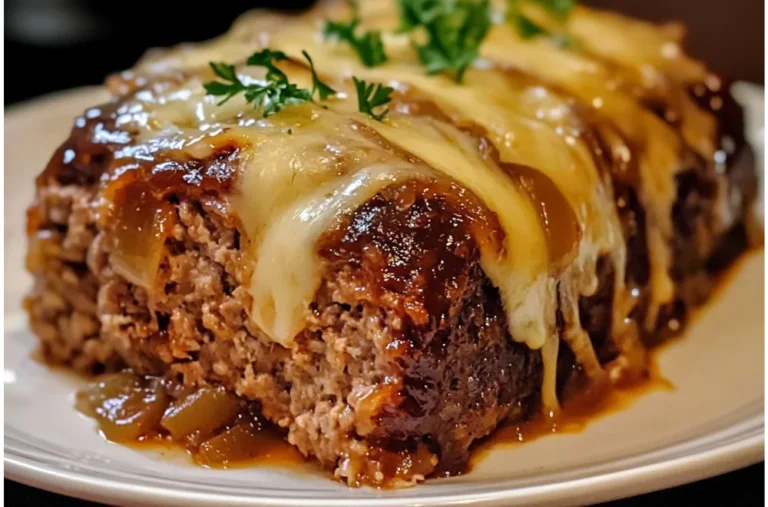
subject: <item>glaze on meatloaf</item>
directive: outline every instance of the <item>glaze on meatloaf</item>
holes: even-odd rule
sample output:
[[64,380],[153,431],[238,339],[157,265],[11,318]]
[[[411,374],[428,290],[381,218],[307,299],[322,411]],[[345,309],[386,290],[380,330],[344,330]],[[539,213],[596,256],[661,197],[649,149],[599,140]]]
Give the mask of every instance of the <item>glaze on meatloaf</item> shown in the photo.
[[[37,195],[28,213],[29,267],[36,282],[25,304],[46,358],[88,373],[129,369],[190,387],[222,386],[242,399],[258,403],[264,416],[286,431],[289,442],[351,484],[382,484],[396,476],[402,484],[464,469],[471,445],[506,420],[521,421],[540,411],[556,418],[568,387],[610,388],[647,376],[647,348],[681,328],[691,308],[706,300],[714,276],[748,245],[745,227],[756,184],[740,130],[740,115],[719,79],[681,52],[679,31],[577,6],[567,24],[578,44],[566,48],[543,38],[524,39],[507,23],[495,23],[460,84],[448,75],[426,75],[409,45],[385,37],[388,62],[366,68],[348,45],[315,37],[320,21],[353,15],[343,3],[325,3],[300,18],[247,14],[220,40],[148,54],[135,68],[107,80],[115,100],[85,112],[37,180]],[[277,64],[290,80],[310,89],[310,74],[300,52],[306,48],[322,78],[340,93],[328,100],[292,105],[268,117],[236,98],[221,106],[201,86],[214,78],[207,62],[229,60],[249,79],[264,79],[263,70],[246,65],[248,55],[266,47],[284,51],[289,58]],[[358,112],[351,75],[394,86],[388,115],[381,121]],[[362,27],[392,32],[397,25],[397,10],[387,2],[367,1],[358,6]],[[419,466],[402,471],[408,456],[419,456]]]

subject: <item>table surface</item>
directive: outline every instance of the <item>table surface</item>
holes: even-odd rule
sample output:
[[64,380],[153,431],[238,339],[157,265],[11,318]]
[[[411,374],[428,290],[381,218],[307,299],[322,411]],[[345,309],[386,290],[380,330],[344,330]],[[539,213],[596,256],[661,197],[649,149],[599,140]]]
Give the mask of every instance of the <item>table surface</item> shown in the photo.
[[[50,0],[5,0],[5,53],[8,76],[5,82],[4,104],[8,105],[52,91],[101,82],[106,74],[129,67],[148,47],[169,45],[180,41],[205,39],[223,32],[243,8],[240,2],[219,2],[215,10],[209,8],[202,23],[179,23],[177,18],[183,6],[181,0],[165,0],[160,3],[148,0],[132,0],[132,9],[126,9],[122,2],[97,2],[93,0],[69,0],[65,2]],[[764,3],[760,0],[730,0],[726,12],[718,0],[677,0],[673,2],[649,2],[642,0],[590,0],[602,6],[619,6],[633,14],[655,19],[682,19],[689,27],[689,45],[691,52],[705,59],[716,70],[732,79],[745,79],[762,83],[764,72]],[[735,472],[676,488],[606,504],[611,507],[625,507],[650,504],[762,505],[764,500],[764,467],[762,463]],[[99,505],[54,494],[5,480],[5,497],[9,505],[21,507],[47,505],[74,506],[94,506]],[[312,0],[266,0],[247,2],[249,6],[302,7]],[[712,37],[712,19],[717,19],[718,37]],[[140,41],[136,36],[136,26],[142,26]],[[23,68],[23,73],[13,72],[13,68]]]

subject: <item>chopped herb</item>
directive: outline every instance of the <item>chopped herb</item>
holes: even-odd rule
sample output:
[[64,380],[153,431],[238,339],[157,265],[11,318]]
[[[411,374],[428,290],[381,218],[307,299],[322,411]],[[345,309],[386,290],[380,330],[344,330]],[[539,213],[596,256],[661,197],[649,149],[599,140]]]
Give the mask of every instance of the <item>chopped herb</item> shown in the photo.
[[[548,36],[557,45],[561,47],[568,47],[573,45],[574,41],[572,37],[566,33],[555,33],[538,23],[522,12],[520,5],[526,0],[508,0],[507,13],[507,19],[516,29],[522,38],[529,39],[538,36]],[[574,0],[527,0],[528,1],[539,4],[559,25],[563,25],[566,21],[574,5]]]
[[247,103],[253,103],[254,108],[261,109],[265,117],[280,111],[283,107],[304,102],[311,100],[312,92],[289,82],[286,75],[274,65],[275,61],[287,60],[286,55],[282,52],[265,49],[251,55],[247,61],[247,65],[260,66],[267,68],[266,84],[244,84],[238,77],[234,66],[224,63],[210,62],[211,68],[216,75],[225,81],[214,81],[203,84],[209,95],[225,97],[217,103],[222,105],[240,92],[244,92]]
[[406,32],[422,26],[426,31],[428,39],[426,44],[416,47],[421,62],[426,68],[428,74],[443,72],[453,72],[457,82],[461,82],[468,66],[477,58],[480,45],[491,27],[491,10],[488,0],[400,0],[401,18],[400,31]]
[[355,33],[360,21],[356,8],[355,7],[353,18],[349,21],[326,21],[323,31],[323,34],[326,39],[333,39],[343,41],[347,43],[351,46],[365,66],[370,67],[374,67],[385,62],[387,59],[380,31],[369,31],[360,36]]
[[292,128],[288,128],[287,130],[287,134],[290,135],[292,135]]
[[386,108],[380,113],[376,114],[373,110],[378,107],[385,105],[391,101],[390,95],[394,90],[393,88],[372,83],[370,85],[363,80],[359,80],[353,76],[353,80],[355,85],[358,99],[358,107],[360,112],[367,114],[373,118],[380,121],[385,117],[388,112]]
[[287,56],[281,51],[273,51],[269,49],[264,49],[264,50],[251,54],[247,60],[247,64],[253,66],[264,66],[267,70],[266,79],[269,81],[287,81],[287,77],[280,69],[275,66],[274,62],[288,60]]
[[518,32],[523,39],[529,39],[541,35],[545,35],[549,33],[546,29],[529,18],[521,14],[517,14],[512,21],[516,26]]
[[302,53],[309,63],[312,77],[312,94],[313,96],[317,90],[320,100],[325,100],[328,96],[335,95],[337,92],[333,88],[321,81],[318,77],[312,60],[308,53],[302,49]]
[[401,33],[406,33],[421,25],[428,24],[441,12],[442,6],[441,0],[399,0],[400,16],[400,25],[396,32]]
[[218,62],[210,62],[209,64],[215,75],[225,81],[212,81],[203,84],[204,88],[209,95],[223,97],[217,104],[223,104],[239,93],[243,92],[247,103],[253,103],[254,108],[262,109],[264,117],[278,112],[286,106],[311,101],[316,90],[321,100],[336,93],[331,87],[321,81],[316,74],[313,63],[306,51],[301,52],[309,62],[313,80],[312,90],[301,88],[294,83],[290,83],[285,73],[276,66],[275,62],[287,60],[285,53],[268,49],[251,54],[247,61],[247,65],[266,67],[265,84],[254,83],[246,84],[242,82],[238,76],[234,65]]
[[238,79],[234,65],[230,65],[222,62],[208,62],[211,68],[215,74],[229,83],[224,83],[217,81],[205,82],[204,87],[209,95],[218,96],[224,96],[224,98],[218,102],[218,105],[222,105],[238,93],[245,90],[246,86]]

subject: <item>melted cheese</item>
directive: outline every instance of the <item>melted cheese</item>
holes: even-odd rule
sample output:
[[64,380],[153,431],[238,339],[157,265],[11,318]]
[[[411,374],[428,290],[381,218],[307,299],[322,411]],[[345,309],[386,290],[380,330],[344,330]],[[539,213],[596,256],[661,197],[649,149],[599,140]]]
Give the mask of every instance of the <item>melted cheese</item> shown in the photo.
[[[241,114],[243,105],[229,104],[215,110],[207,119],[218,122],[208,126],[206,136],[195,130],[184,131],[171,127],[182,125],[198,114],[205,116],[208,101],[201,96],[197,105],[190,97],[178,104],[166,98],[152,101],[149,113],[150,137],[145,147],[148,153],[153,145],[171,145],[198,158],[210,156],[217,147],[232,143],[246,150],[241,159],[239,192],[231,198],[245,227],[255,262],[251,286],[253,301],[251,319],[273,340],[287,347],[302,328],[306,312],[321,281],[322,272],[316,246],[318,238],[334,224],[335,220],[351,212],[388,185],[422,176],[435,176],[428,167],[410,162],[376,144],[360,132],[360,124],[343,115],[308,104],[293,107],[267,120]],[[172,140],[158,144],[160,136]]]
[[557,361],[560,341],[555,333],[547,338],[541,350],[543,370],[541,393],[541,400],[545,415],[553,418],[560,410],[560,405],[556,394],[557,374]]
[[[318,239],[338,217],[349,213],[387,186],[404,180],[419,177],[421,172],[405,164],[384,164],[367,166],[359,171],[335,178],[310,192],[281,213],[277,213],[262,235],[255,253],[256,263],[251,285],[251,293],[255,299],[251,316],[255,323],[270,336],[284,346],[289,346],[295,335],[302,330],[306,311],[312,301],[323,275],[317,255],[316,243]],[[258,186],[262,183],[248,178]],[[255,194],[250,192],[248,200]],[[242,210],[248,205],[241,205]]]
[[[624,94],[609,89],[610,77],[593,61],[557,48],[545,41],[538,41],[522,44],[511,28],[503,26],[491,32],[492,42],[483,46],[483,54],[497,61],[508,63],[561,85],[588,104],[592,104],[611,118],[618,129],[634,146],[642,148],[639,161],[642,202],[649,215],[647,234],[659,245],[667,245],[672,232],[671,208],[674,201],[676,188],[674,176],[682,167],[682,141],[672,128]],[[654,302],[658,305],[671,301],[673,296],[672,283],[669,277],[670,260],[665,247],[650,250],[650,261],[652,265],[652,290]],[[514,45],[521,46],[521,50],[509,50]]]
[[619,246],[614,237],[605,233],[605,228],[613,228],[613,203],[598,197],[605,192],[591,154],[580,138],[581,124],[566,100],[539,85],[532,85],[496,69],[471,69],[465,75],[464,84],[458,84],[444,76],[426,76],[420,66],[407,55],[376,68],[366,68],[349,49],[336,45],[298,38],[292,30],[277,33],[270,42],[298,59],[303,48],[317,56],[317,68],[328,75],[355,76],[398,86],[407,85],[415,90],[417,94],[435,102],[444,111],[459,118],[459,122],[475,124],[483,127],[504,161],[531,166],[544,173],[568,196],[572,206],[579,215],[585,233],[599,250]]
[[[496,69],[471,69],[465,75],[464,83],[460,85],[443,76],[425,76],[423,70],[408,53],[376,68],[365,68],[347,47],[297,37],[289,28],[274,36],[269,42],[297,59],[304,48],[315,56],[318,71],[331,76],[354,76],[399,86],[407,85],[460,120],[482,126],[504,161],[535,167],[554,181],[567,197],[578,215],[584,237],[575,263],[582,269],[593,270],[599,252],[625,248],[609,191],[604,186],[591,154],[579,136],[582,126],[567,101],[541,86],[532,85]],[[486,261],[483,267],[504,295],[512,337],[539,349],[554,323],[554,305],[544,312],[544,303],[553,299],[552,290],[546,289],[552,282],[543,274],[547,269],[539,269],[539,275],[520,279],[525,260],[515,259],[503,269]],[[445,138],[427,142],[423,135],[431,129],[427,122],[397,121],[392,130],[375,121],[370,125],[391,141],[405,148],[465,184],[473,166],[482,168],[484,163],[476,158],[467,168],[457,162],[462,159],[445,148]],[[509,187],[508,178],[498,174],[488,189],[477,188],[470,183],[468,187],[483,197],[493,211],[518,213],[507,204],[495,205],[490,202],[491,189]],[[506,224],[505,230],[515,230],[514,243],[520,242],[521,225],[512,226],[521,219],[513,214]],[[394,51],[397,55],[403,48],[394,37]],[[577,294],[587,294],[583,287],[573,287]],[[526,253],[526,259],[533,259],[536,254]],[[300,80],[300,76],[292,75],[292,80]],[[508,197],[496,200],[504,204]]]
[[[451,180],[472,192],[495,214],[504,233],[503,248],[482,247],[481,266],[501,293],[512,338],[541,351],[544,368],[541,398],[546,411],[557,411],[556,372],[559,337],[555,316],[559,306],[566,322],[562,337],[590,376],[601,379],[605,375],[579,319],[578,300],[597,291],[596,259],[609,252],[615,268],[613,334],[622,334],[635,301],[624,286],[625,241],[614,205],[610,179],[599,166],[600,152],[584,138],[587,126],[570,96],[575,97],[613,126],[602,137],[617,160],[638,158],[637,190],[646,212],[653,304],[648,319],[655,319],[655,310],[675,295],[669,275],[672,204],[676,196],[675,175],[683,166],[689,145],[705,158],[713,153],[714,118],[695,106],[678,85],[702,79],[702,66],[680,54],[676,32],[578,7],[567,28],[584,43],[585,52],[561,49],[540,38],[524,42],[506,23],[494,25],[481,48],[482,59],[466,73],[461,86],[444,76],[426,76],[406,36],[392,34],[399,20],[391,2],[368,0],[359,5],[364,27],[383,29],[389,62],[374,68],[364,67],[348,45],[322,41],[319,32],[323,18],[342,18],[350,14],[341,2],[324,2],[313,14],[297,18],[244,16],[229,33],[208,43],[180,47],[144,58],[135,71],[150,76],[181,72],[182,82],[163,91],[140,91],[121,108],[118,124],[136,132],[137,143],[120,151],[116,157],[150,160],[156,155],[206,158],[228,143],[240,147],[237,190],[231,199],[246,230],[254,264],[250,290],[254,302],[249,317],[270,338],[288,348],[305,325],[306,314],[324,275],[316,246],[318,239],[337,222],[389,185],[415,178]],[[212,78],[208,61],[242,62],[262,46],[284,51],[298,62],[304,49],[311,54],[319,73],[341,93],[321,106],[310,104],[293,106],[265,120],[238,96],[221,106],[203,92],[202,83]],[[404,92],[382,123],[358,113],[350,76],[386,83]],[[623,80],[656,92],[678,105],[682,128],[678,133],[619,84]],[[406,105],[409,95],[435,104],[444,116],[410,114]],[[312,85],[308,70],[296,64],[280,64],[292,82],[307,88]],[[555,228],[554,210],[576,217],[578,232]],[[498,160],[479,149],[472,130],[479,128],[498,154]],[[242,80],[263,80],[262,69],[237,65]],[[532,190],[532,175],[557,189],[543,193]],[[392,145],[392,150],[370,138],[371,130]],[[573,237],[574,245],[557,246],[564,236]],[[508,167],[528,170],[525,177],[514,175]]]
[[386,122],[369,122],[370,126],[390,141],[413,153],[444,174],[454,179],[483,199],[486,205],[497,214],[506,233],[504,254],[501,258],[492,251],[481,257],[482,267],[502,294],[512,337],[537,349],[542,346],[554,322],[554,312],[542,314],[542,301],[550,300],[552,296],[548,288],[548,246],[533,205],[515,185],[513,181],[497,167],[482,160],[473,146],[467,144],[461,133],[446,125],[430,119],[397,118]]
[[682,27],[676,24],[671,24],[661,27],[609,12],[594,10],[577,6],[568,21],[568,31],[592,53],[627,67],[642,67],[651,72],[664,72],[679,81],[688,83],[700,81],[706,74],[706,70],[702,64],[688,57],[681,49]]

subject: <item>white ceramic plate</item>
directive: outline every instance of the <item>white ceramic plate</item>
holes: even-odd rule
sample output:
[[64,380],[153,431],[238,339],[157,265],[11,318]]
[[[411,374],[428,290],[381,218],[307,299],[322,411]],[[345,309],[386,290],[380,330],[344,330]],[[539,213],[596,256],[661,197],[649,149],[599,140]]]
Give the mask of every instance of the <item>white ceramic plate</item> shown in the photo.
[[[82,89],[45,98],[6,111],[5,158],[5,476],[31,485],[94,500],[120,504],[193,505],[397,505],[586,504],[655,490],[719,474],[763,459],[764,425],[764,265],[762,251],[745,258],[724,290],[690,327],[685,337],[666,346],[658,356],[662,373],[675,387],[674,391],[653,391],[635,400],[629,407],[593,421],[583,432],[554,435],[521,445],[496,448],[469,473],[456,478],[433,480],[412,489],[380,492],[368,489],[349,489],[314,471],[272,468],[213,470],[193,466],[183,455],[162,456],[109,443],[98,436],[93,423],[73,410],[73,394],[82,381],[60,370],[49,370],[29,357],[35,341],[18,304],[30,281],[24,272],[22,260],[25,246],[23,210],[31,198],[34,178],[70,127],[73,117],[106,97],[101,89]],[[762,101],[762,89],[741,91],[752,100]],[[750,117],[756,128],[762,128],[762,117]],[[763,111],[762,102],[749,105],[753,111]]]

